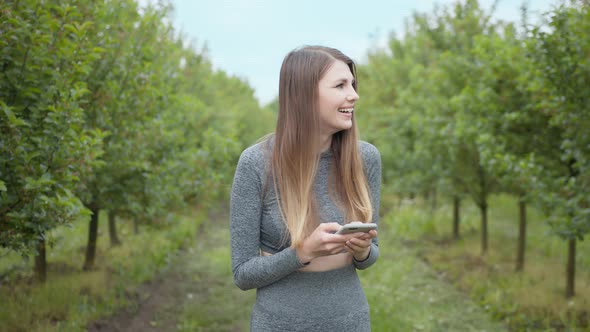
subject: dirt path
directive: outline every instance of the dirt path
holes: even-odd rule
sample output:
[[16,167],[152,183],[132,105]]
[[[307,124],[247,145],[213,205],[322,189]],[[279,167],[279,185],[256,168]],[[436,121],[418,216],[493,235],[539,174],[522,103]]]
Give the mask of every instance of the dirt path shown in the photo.
[[[229,257],[229,231],[227,225],[227,216],[217,216],[204,227],[200,229],[195,245],[174,255],[167,270],[163,271],[155,280],[141,286],[131,300],[133,304],[128,308],[110,317],[99,320],[89,324],[88,331],[95,332],[111,331],[115,332],[190,331],[247,331],[248,316],[253,300],[253,294],[245,295],[234,286],[232,281]],[[232,315],[218,308],[230,308]]]

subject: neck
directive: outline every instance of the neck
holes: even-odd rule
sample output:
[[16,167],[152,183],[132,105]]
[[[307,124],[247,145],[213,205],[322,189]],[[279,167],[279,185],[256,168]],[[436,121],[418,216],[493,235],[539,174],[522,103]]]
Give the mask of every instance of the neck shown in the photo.
[[330,149],[332,139],[332,135],[322,135],[321,137],[320,152],[325,152]]

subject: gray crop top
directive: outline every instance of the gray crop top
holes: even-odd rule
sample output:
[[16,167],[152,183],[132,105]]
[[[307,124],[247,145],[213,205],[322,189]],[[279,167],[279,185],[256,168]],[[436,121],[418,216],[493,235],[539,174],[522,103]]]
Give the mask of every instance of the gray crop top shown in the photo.
[[[236,170],[232,187],[230,202],[230,221],[232,268],[235,284],[243,290],[265,287],[285,277],[303,267],[297,257],[294,249],[289,247],[289,242],[285,243],[283,236],[287,230],[283,222],[272,183],[268,184],[266,168],[268,157],[268,142],[262,142],[248,148],[242,152]],[[319,208],[320,222],[332,222],[345,223],[342,213],[332,200],[328,192],[330,167],[333,159],[330,151],[322,153],[319,163],[314,188]],[[368,181],[373,209],[373,223],[379,223],[380,188],[381,184],[381,161],[379,152],[373,145],[359,140],[359,147],[363,160]],[[352,260],[356,269],[364,269],[374,264],[379,255],[378,240],[374,238],[368,259],[361,261]],[[272,253],[272,256],[260,256],[260,250]]]

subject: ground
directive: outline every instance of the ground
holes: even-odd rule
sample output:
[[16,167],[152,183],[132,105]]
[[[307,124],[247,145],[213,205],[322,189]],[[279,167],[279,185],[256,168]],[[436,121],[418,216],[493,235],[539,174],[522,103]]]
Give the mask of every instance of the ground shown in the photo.
[[[132,305],[112,316],[103,318],[88,325],[88,331],[94,332],[115,331],[135,332],[168,331],[173,332],[204,331],[227,332],[248,331],[249,316],[255,297],[255,291],[243,292],[234,285],[231,274],[229,245],[229,230],[227,226],[227,215],[214,219],[199,231],[195,245],[179,252],[172,258],[169,267],[154,280],[141,286],[133,297]],[[375,267],[359,272],[370,304],[374,331],[506,331],[505,327],[491,319],[488,314],[465,294],[459,291],[415,255],[396,240],[386,241],[393,232],[383,225],[379,238],[383,237],[381,258]]]

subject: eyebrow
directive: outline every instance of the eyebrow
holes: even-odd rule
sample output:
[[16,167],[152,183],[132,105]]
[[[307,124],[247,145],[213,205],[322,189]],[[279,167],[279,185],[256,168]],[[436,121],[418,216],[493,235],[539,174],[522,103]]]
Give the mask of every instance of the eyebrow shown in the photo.
[[[347,78],[339,78],[341,79],[337,79],[333,82],[336,83],[345,82],[345,83],[349,81]],[[355,79],[353,77],[351,84],[354,84],[355,83]]]

